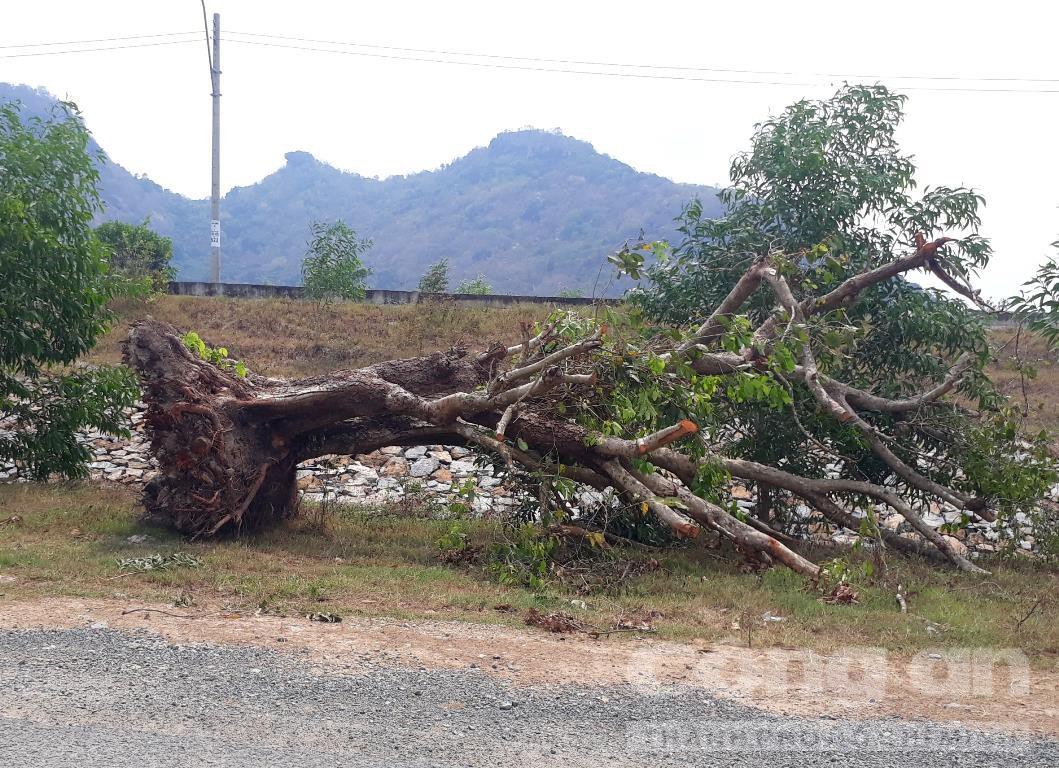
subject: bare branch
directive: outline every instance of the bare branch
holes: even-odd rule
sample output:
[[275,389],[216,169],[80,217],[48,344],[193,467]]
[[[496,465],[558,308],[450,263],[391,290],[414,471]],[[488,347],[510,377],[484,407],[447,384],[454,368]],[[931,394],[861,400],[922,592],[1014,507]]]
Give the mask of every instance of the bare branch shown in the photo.
[[937,259],[930,259],[928,263],[931,272],[953,291],[971,301],[980,308],[989,312],[997,312],[996,308],[991,305],[982,298],[980,292],[975,290],[965,281],[959,281],[948,273],[941,265]]
[[699,355],[692,360],[691,367],[697,373],[703,375],[725,375],[751,369],[752,365],[741,355],[728,352],[708,352],[703,346],[696,346],[691,353]]
[[507,427],[517,412],[518,406],[517,402],[508,406],[502,415],[497,425],[495,435],[498,441],[503,442]]
[[[810,344],[807,340],[801,344],[802,378],[818,402],[837,419],[842,423],[850,421],[854,418],[841,404],[827,392],[820,382],[820,376]],[[764,278],[772,288],[780,304],[789,314],[792,321],[802,325],[805,321],[803,312],[785,279],[771,266],[764,271]]]
[[[978,568],[958,555],[940,533],[927,524],[894,490],[868,482],[838,478],[807,478],[789,473],[774,467],[740,459],[719,458],[721,466],[735,477],[762,482],[784,489],[815,504],[831,493],[852,493],[874,498],[889,505],[905,518],[913,527],[920,534],[958,567],[964,570],[974,570]],[[692,482],[699,465],[684,455],[669,449],[659,449],[648,458],[651,462],[673,473],[685,483]],[[834,512],[837,507],[817,507],[822,510]]]
[[696,538],[701,529],[685,516],[660,501],[643,482],[627,470],[615,459],[603,463],[601,468],[613,480],[615,485],[634,500],[644,505],[679,536],[683,538]]
[[924,267],[930,259],[935,256],[939,249],[954,238],[942,237],[932,242],[921,244],[913,254],[892,261],[879,267],[854,275],[827,294],[817,299],[808,299],[802,303],[802,310],[806,316],[826,313],[848,303],[866,288],[881,283],[905,272]]
[[510,371],[497,377],[488,387],[491,392],[502,391],[515,383],[526,379],[566,359],[580,355],[597,348],[601,345],[602,329],[601,325],[592,336],[551,353],[533,363]]
[[965,497],[924,476],[900,459],[886,444],[874,427],[865,421],[845,402],[840,400],[852,417],[851,423],[858,428],[872,450],[881,459],[898,475],[915,488],[932,494],[960,509],[966,508],[970,497]]
[[558,475],[595,488],[599,490],[604,490],[611,485],[606,478],[589,468],[572,464],[550,465],[532,452],[524,451],[507,442],[502,442],[472,425],[459,421],[453,428],[454,432],[467,441],[503,455],[507,453],[528,469],[554,472]]
[[524,340],[522,344],[512,346],[507,348],[506,353],[509,357],[521,352],[523,353],[522,359],[522,363],[528,362],[533,352],[544,344],[552,339],[557,324],[553,321],[545,325],[539,334],[530,339],[526,338],[528,333],[524,334]]
[[645,437],[641,437],[636,440],[638,455],[643,455],[658,449],[673,442],[698,431],[698,426],[687,418],[670,427],[665,428]]
[[759,259],[742,275],[730,292],[696,331],[694,335],[677,347],[676,353],[683,355],[697,345],[706,345],[722,334],[726,320],[729,320],[754,292],[759,287],[766,264],[763,259]]
[[[903,552],[925,556],[931,553],[945,557],[960,570],[976,573],[989,573],[958,554],[945,538],[924,523],[921,517],[913,514],[911,519],[900,510],[898,510],[934,549],[928,549],[919,542],[883,528],[879,528],[879,534],[886,544]],[[823,494],[807,494],[801,496],[829,519],[852,531],[859,531],[860,520]]]
[[[973,362],[973,358],[968,352],[958,358],[943,381],[932,388],[911,398],[897,399],[886,398],[854,387],[821,374],[817,373],[817,378],[826,390],[831,392],[862,409],[880,413],[900,414],[919,409],[923,406],[936,401],[949,392],[959,383]],[[801,375],[807,375],[800,365],[794,370]]]

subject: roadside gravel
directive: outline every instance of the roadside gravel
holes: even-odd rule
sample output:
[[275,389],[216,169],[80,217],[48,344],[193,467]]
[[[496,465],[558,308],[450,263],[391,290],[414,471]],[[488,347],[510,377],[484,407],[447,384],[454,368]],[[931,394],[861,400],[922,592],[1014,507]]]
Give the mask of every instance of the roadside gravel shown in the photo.
[[807,719],[768,715],[679,686],[653,693],[629,687],[515,686],[475,669],[431,670],[377,662],[358,656],[345,665],[317,665],[299,653],[282,653],[252,646],[172,645],[153,634],[102,629],[0,631],[0,766],[108,766],[182,766],[488,766],[770,766],[946,766],[1059,766],[1059,741],[1016,738],[920,721]]

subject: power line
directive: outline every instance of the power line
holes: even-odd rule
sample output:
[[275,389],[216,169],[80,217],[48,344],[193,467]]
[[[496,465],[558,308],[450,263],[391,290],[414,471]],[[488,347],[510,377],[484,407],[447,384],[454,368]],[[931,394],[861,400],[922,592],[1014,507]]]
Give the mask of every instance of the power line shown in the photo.
[[209,68],[211,73],[211,79],[214,68],[212,57],[209,23],[207,17],[207,12],[205,4],[205,0],[201,0],[201,4],[203,15],[205,38]]
[[28,48],[43,47],[65,45],[75,45],[132,40],[162,37],[184,36],[192,34],[199,34],[196,32],[169,32],[164,33],[137,35],[128,36],[69,41],[35,43],[13,44],[0,44],[0,50],[12,48]]
[[891,75],[823,72],[804,72],[773,70],[759,70],[673,65],[630,63],[569,59],[560,59],[447,50],[415,48],[344,41],[329,40],[249,32],[234,32],[230,34],[306,43],[344,46],[441,56],[452,56],[563,65],[681,71],[792,77],[876,79],[897,80],[937,80],[946,81],[1059,83],[1059,78],[1038,78],[987,76],[977,77],[937,75]]
[[548,67],[537,67],[525,65],[506,64],[431,58],[424,57],[329,49],[245,40],[229,40],[230,43],[283,49],[357,56],[392,60],[456,65],[494,69],[619,77],[664,80],[788,86],[811,87],[820,83],[809,83],[698,77],[690,76],[653,74],[629,72],[611,72]]
[[[348,47],[367,48],[372,51],[340,50],[257,40],[230,40],[237,44],[319,53],[328,53],[380,59],[492,69],[624,78],[729,84],[799,87],[819,87],[826,83],[785,80],[697,76],[677,73],[698,72],[776,77],[825,78],[891,80],[926,80],[974,83],[997,82],[1059,84],[1059,79],[985,76],[979,77],[918,75],[884,75],[824,73],[800,73],[792,71],[735,69],[691,66],[628,63],[534,57],[415,48],[247,32],[231,32],[239,36]],[[987,93],[1048,94],[1059,93],[1059,88],[1038,88],[954,86],[937,86],[908,84],[899,86],[902,91]],[[0,58],[15,58],[97,52],[187,44],[194,40],[150,42],[113,46],[19,53],[0,53]],[[197,31],[123,36],[74,41],[0,45],[0,50],[72,45],[198,35]],[[582,69],[577,67],[605,67],[617,70]],[[477,61],[437,57],[461,57],[465,59],[486,59]],[[396,53],[379,53],[373,51],[392,51]]]
[[259,33],[239,32],[229,32],[231,34],[307,43],[345,46],[442,56],[453,56],[564,65],[603,67],[615,67],[658,70],[697,71],[737,74],[755,74],[789,76],[796,76],[793,72],[749,70],[643,64],[592,61],[571,59],[556,59],[526,56],[517,56],[459,51],[414,48],[343,41],[326,40]]
[[[265,47],[402,61],[455,65],[491,69],[570,74],[624,78],[718,83],[727,84],[815,87],[826,85],[820,82],[777,81],[771,80],[720,78],[685,75],[654,74],[641,72],[588,70],[559,67],[545,67],[489,62],[443,59],[420,56],[407,56],[360,51],[340,50],[258,41],[233,39],[230,43]],[[944,92],[1049,94],[1059,93],[1059,89],[946,87],[920,86],[901,86],[902,90]]]
[[70,54],[109,51],[187,44],[193,43],[198,44],[198,40],[165,41],[118,46],[114,46],[65,50],[10,54],[0,54],[0,58],[11,58],[64,55]]

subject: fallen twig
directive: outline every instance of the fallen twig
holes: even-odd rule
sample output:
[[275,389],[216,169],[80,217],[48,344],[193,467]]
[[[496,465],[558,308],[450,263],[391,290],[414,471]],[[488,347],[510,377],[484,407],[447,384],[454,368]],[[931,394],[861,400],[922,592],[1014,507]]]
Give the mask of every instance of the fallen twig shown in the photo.
[[634,632],[655,633],[657,630],[652,627],[620,627],[607,630],[585,630],[590,637],[597,638],[601,636],[624,632]]
[[1020,629],[1024,622],[1030,618],[1037,610],[1044,600],[1044,596],[1039,596],[1030,608],[1028,612],[1020,619],[1016,622],[1016,629]]
[[121,615],[126,615],[139,612],[144,612],[159,613],[167,616],[185,619],[198,619],[225,613],[222,611],[218,611],[197,615],[184,615],[171,612],[160,609],[148,608],[135,608],[123,610]]

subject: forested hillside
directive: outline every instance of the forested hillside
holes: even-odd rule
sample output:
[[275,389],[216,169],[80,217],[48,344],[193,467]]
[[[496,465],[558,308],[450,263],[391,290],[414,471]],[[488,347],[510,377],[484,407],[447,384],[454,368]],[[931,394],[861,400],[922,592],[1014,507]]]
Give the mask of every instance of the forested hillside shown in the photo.
[[[591,293],[606,255],[642,230],[648,238],[675,237],[673,220],[686,202],[698,196],[710,212],[720,212],[713,188],[679,184],[635,169],[595,151],[589,143],[551,132],[524,130],[505,133],[440,169],[380,180],[343,172],[303,152],[288,152],[286,165],[254,185],[232,189],[222,203],[224,279],[231,282],[298,283],[310,220],[340,218],[376,244],[366,258],[374,273],[368,284],[376,287],[412,289],[428,264],[447,257],[454,280],[484,274],[497,292],[548,294],[571,288]],[[107,207],[103,218],[137,223],[150,216],[151,226],[174,240],[174,261],[180,280],[207,278],[208,201],[187,199],[109,162],[102,167],[102,190]],[[35,115],[46,112],[55,99],[48,94],[22,86],[0,85],[0,101],[18,99]],[[605,270],[597,292],[610,280],[610,270]]]

